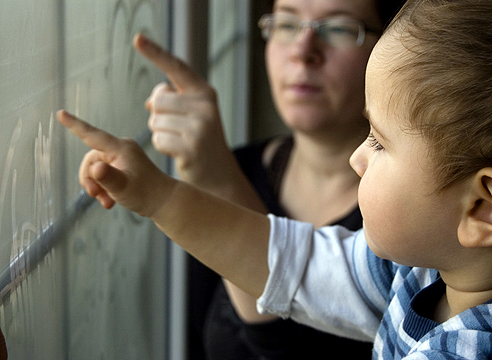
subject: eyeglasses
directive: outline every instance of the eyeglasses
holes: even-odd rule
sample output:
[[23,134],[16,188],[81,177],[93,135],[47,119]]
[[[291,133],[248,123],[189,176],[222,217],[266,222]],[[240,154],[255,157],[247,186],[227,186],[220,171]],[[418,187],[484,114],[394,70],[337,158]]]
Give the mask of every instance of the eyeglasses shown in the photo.
[[262,35],[265,40],[273,40],[288,44],[296,41],[306,28],[310,28],[314,30],[319,38],[327,44],[333,47],[340,48],[358,46],[363,45],[367,31],[380,35],[379,31],[369,29],[363,22],[353,19],[338,17],[329,18],[317,21],[303,21],[293,16],[276,14],[265,14],[260,19],[258,25],[262,32]]

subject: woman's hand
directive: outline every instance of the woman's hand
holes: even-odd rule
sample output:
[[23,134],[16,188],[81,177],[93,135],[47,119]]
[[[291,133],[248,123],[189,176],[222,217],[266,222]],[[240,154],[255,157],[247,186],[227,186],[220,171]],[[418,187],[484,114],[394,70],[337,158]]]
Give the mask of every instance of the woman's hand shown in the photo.
[[152,141],[156,150],[175,159],[176,167],[181,179],[192,184],[213,192],[221,186],[226,186],[231,179],[230,173],[232,168],[237,167],[234,156],[228,147],[225,140],[215,90],[202,78],[181,60],[175,57],[139,33],[134,40],[134,46],[143,55],[149,59],[166,75],[170,82],[157,85],[153,90],[145,106],[151,112],[148,124],[153,134]]

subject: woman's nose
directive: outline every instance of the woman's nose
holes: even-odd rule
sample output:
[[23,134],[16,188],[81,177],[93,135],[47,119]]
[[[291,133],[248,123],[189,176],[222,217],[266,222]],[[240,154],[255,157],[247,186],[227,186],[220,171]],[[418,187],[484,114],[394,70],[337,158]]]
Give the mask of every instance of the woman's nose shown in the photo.
[[310,28],[307,28],[302,30],[301,34],[299,34],[298,38],[293,45],[292,53],[292,57],[294,60],[301,61],[305,63],[314,65],[318,65],[322,63],[324,58],[323,45],[314,30]]
[[368,156],[367,151],[369,150],[368,147],[364,141],[353,153],[350,158],[350,164],[351,166],[358,175],[362,178],[367,168],[368,160]]

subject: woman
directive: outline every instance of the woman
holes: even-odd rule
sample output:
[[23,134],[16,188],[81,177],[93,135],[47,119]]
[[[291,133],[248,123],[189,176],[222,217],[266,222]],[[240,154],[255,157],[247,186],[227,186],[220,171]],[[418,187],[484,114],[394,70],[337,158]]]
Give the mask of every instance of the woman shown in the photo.
[[[156,149],[175,158],[177,167],[182,179],[255,210],[271,213],[313,223],[317,227],[329,224],[341,224],[354,230],[363,226],[357,203],[358,176],[349,166],[349,157],[367,135],[368,125],[363,115],[365,66],[370,53],[385,25],[403,2],[360,0],[274,0],[273,14],[262,17],[259,24],[267,41],[265,56],[269,81],[276,107],[282,120],[292,133],[290,138],[274,139],[236,151],[234,159],[224,140],[214,90],[190,71],[176,71],[163,67],[174,86],[163,85],[157,86],[147,104],[152,113],[149,122]],[[323,357],[328,348],[332,354],[339,348],[345,358],[370,358],[372,345],[335,337],[292,322],[257,314],[255,299],[226,282],[225,286],[204,267],[191,260],[191,312],[192,328],[203,340],[207,359],[291,359]],[[195,354],[196,344],[192,343],[191,358],[201,358]]]

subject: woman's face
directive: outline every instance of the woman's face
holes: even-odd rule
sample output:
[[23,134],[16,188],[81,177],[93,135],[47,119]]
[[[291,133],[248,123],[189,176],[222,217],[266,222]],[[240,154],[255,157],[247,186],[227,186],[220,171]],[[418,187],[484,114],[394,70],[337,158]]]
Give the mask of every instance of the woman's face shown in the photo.
[[[266,64],[271,88],[276,106],[285,124],[294,131],[319,134],[320,131],[333,131],[339,126],[358,135],[357,127],[367,127],[367,123],[362,114],[364,106],[364,89],[365,67],[371,51],[378,37],[375,33],[366,32],[366,38],[362,46],[335,48],[323,42],[312,29],[304,31],[295,42],[286,44],[271,38],[266,47]],[[276,0],[274,6],[274,14],[282,14],[294,16],[302,20],[318,20],[335,16],[347,17],[362,21],[369,27],[379,29],[381,25],[375,7],[374,0]]]

